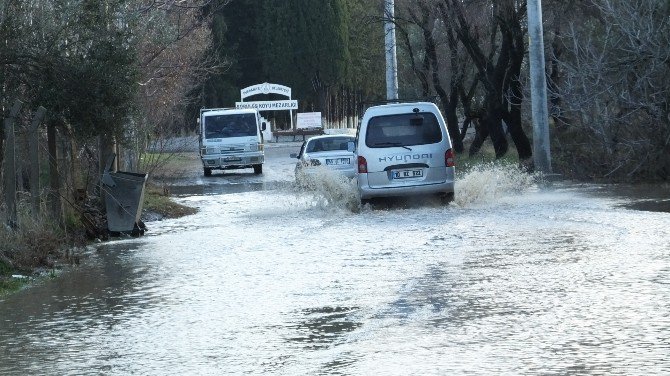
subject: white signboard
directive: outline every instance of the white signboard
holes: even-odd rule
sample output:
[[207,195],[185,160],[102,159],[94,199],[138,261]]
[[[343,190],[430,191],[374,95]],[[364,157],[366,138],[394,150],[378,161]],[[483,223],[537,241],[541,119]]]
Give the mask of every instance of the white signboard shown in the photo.
[[313,128],[322,128],[322,120],[320,112],[310,112],[308,113],[297,113],[297,122],[296,126],[298,129]]
[[241,99],[243,100],[248,97],[253,95],[264,94],[277,94],[286,96],[291,99],[291,88],[283,85],[266,83],[250,86],[241,90]]
[[256,109],[260,111],[283,110],[298,110],[298,100],[281,100],[279,101],[262,101],[240,102],[236,102],[236,108],[239,109],[250,109],[248,108]]

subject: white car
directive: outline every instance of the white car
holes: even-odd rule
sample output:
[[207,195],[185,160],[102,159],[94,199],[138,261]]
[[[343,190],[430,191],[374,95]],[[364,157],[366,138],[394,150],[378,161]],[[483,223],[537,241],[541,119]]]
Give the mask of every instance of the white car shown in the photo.
[[355,137],[348,135],[323,135],[313,137],[305,141],[302,145],[298,154],[291,154],[291,157],[299,160],[296,164],[295,171],[296,179],[299,183],[306,176],[313,175],[320,169],[326,168],[336,172],[350,179],[356,175],[356,157],[354,153],[355,141]]
[[377,197],[390,197],[424,195],[439,195],[446,201],[452,201],[454,196],[455,157],[445,122],[437,106],[427,102],[380,105],[368,108],[364,114],[358,131],[356,148],[357,156],[358,186],[362,202]]

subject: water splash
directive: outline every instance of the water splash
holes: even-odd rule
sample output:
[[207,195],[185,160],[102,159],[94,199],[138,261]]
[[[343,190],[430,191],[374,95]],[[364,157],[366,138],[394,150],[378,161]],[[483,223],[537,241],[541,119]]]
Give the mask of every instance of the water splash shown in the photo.
[[527,172],[518,166],[509,164],[490,163],[477,166],[466,172],[457,175],[455,187],[455,202],[458,206],[463,207],[479,204],[494,202],[501,197],[525,191],[535,186],[538,176]]
[[360,211],[360,197],[358,191],[357,182],[355,178],[350,179],[337,172],[325,167],[315,167],[310,169],[310,174],[298,174],[296,184],[302,191],[312,192],[314,205],[321,208],[340,209],[356,212]]
[[[529,173],[517,166],[510,164],[490,163],[477,166],[465,172],[457,174],[454,203],[459,207],[464,207],[494,202],[503,197],[526,191],[536,186],[538,175]],[[345,210],[357,213],[364,209],[361,205],[356,178],[349,179],[338,173],[325,167],[310,168],[311,173],[298,175],[296,183],[302,196],[306,192],[311,192],[310,201],[311,205],[325,210]]]

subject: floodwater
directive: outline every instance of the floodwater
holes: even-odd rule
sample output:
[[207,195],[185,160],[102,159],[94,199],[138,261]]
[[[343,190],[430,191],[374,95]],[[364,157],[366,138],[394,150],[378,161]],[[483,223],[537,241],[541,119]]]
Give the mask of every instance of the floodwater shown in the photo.
[[282,152],[268,161],[262,178],[249,171],[174,182],[171,190],[178,200],[201,210],[191,217],[149,223],[148,235],[100,244],[74,269],[0,301],[0,375],[46,374],[163,375],[469,375],[536,374],[559,375],[670,375],[670,213],[661,210],[670,198],[666,186],[640,191],[625,188],[557,183],[545,185],[513,168],[489,166],[460,177],[456,201],[447,207],[433,202],[386,202],[358,208],[353,184],[327,175],[309,193],[292,184],[292,163]]

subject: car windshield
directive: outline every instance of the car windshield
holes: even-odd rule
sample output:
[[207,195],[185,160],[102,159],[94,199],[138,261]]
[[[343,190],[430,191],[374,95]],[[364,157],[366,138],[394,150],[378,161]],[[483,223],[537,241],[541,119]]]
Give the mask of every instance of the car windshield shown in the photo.
[[390,115],[373,117],[369,121],[365,141],[367,146],[373,148],[380,148],[392,146],[406,146],[430,144],[436,143],[442,141],[442,133],[437,118],[433,113],[427,112],[421,113],[413,113]]
[[253,136],[257,135],[256,118],[254,114],[248,113],[246,114],[231,114],[207,116],[204,117],[204,133],[206,139],[236,137]]
[[350,137],[334,137],[332,138],[327,138],[313,139],[309,141],[306,147],[306,151],[309,153],[315,152],[330,151],[348,151],[348,143],[353,141],[354,139]]

